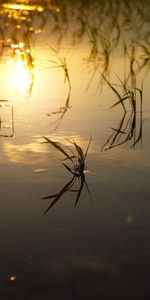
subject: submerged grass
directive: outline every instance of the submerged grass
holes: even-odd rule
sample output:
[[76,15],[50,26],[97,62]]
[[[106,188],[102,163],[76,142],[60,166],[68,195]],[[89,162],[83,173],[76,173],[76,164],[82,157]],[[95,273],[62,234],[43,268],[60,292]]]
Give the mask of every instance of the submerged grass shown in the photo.
[[[64,156],[63,162],[62,163],[65,168],[72,176],[71,180],[70,180],[61,188],[59,192],[55,194],[42,197],[42,199],[53,199],[53,200],[45,211],[44,216],[55,204],[66,192],[73,192],[77,194],[76,197],[74,206],[76,206],[78,202],[84,187],[85,186],[89,195],[90,199],[92,200],[89,188],[88,187],[85,177],[85,163],[90,145],[91,143],[91,135],[86,149],[84,153],[82,149],[75,141],[72,141],[68,140],[68,144],[69,143],[74,147],[74,151],[73,152],[72,147],[67,146],[69,147],[64,146],[61,144],[48,138],[43,136],[45,140],[45,142],[50,144]],[[77,179],[78,179],[79,186],[77,188],[73,189],[74,184],[76,183]]]

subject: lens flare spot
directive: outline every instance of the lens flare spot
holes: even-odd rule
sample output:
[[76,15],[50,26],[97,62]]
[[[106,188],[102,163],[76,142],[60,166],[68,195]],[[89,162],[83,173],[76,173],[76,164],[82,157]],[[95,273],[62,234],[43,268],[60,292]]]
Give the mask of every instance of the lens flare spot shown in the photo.
[[12,282],[16,281],[17,277],[15,275],[11,275],[9,278],[9,281]]

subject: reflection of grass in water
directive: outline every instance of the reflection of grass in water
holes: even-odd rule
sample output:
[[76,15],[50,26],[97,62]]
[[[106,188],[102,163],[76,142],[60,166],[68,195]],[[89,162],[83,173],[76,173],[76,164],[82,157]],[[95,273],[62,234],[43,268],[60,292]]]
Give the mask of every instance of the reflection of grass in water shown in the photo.
[[54,58],[55,59],[49,59],[49,62],[53,64],[54,65],[47,68],[59,68],[63,69],[64,73],[64,82],[68,81],[67,82],[69,87],[69,91],[71,89],[71,85],[69,73],[66,61],[66,57],[62,58],[58,55],[58,51],[53,48],[50,45],[49,47],[51,51],[51,53]]
[[[43,7],[43,11],[10,11],[1,11],[0,42],[0,52],[7,48],[8,33],[9,31],[9,38],[15,45],[19,44],[20,39],[27,45],[31,45],[34,35],[43,31],[50,19],[52,26],[49,26],[49,32],[59,36],[61,40],[68,33],[72,36],[74,41],[81,39],[86,35],[90,43],[90,49],[87,61],[92,68],[92,74],[90,84],[98,72],[98,80],[100,84],[103,78],[116,95],[118,99],[114,106],[121,104],[126,113],[126,108],[125,104],[129,101],[134,114],[136,110],[136,85],[136,75],[143,69],[149,70],[150,55],[149,44],[149,31],[150,1],[128,1],[124,0],[120,1],[114,0],[107,1],[103,0],[87,0],[85,6],[85,1],[78,0],[76,1],[58,1],[58,9],[52,9],[50,1],[42,1]],[[126,77],[122,86],[124,90],[124,95],[120,94],[116,86],[111,84],[107,77],[110,70],[111,54],[122,41],[124,42],[124,55],[128,58],[129,68],[129,73]],[[58,57],[57,51],[51,48],[54,56],[54,60],[50,60],[54,67],[59,67],[63,69],[69,88],[68,95],[64,106],[51,114],[59,114],[58,123],[58,127],[69,107],[71,85],[67,66],[66,59]],[[34,76],[32,62],[32,56],[29,54],[27,59],[32,76],[32,82],[29,93],[31,93],[34,81]],[[138,46],[142,52],[142,56],[136,57],[136,53]],[[132,83],[132,88],[128,87],[129,79]]]
[[[85,185],[91,200],[91,195],[87,184],[85,178],[85,172],[84,174],[85,168],[85,163],[90,145],[91,141],[91,136],[88,145],[84,154],[83,149],[74,141],[68,141],[74,148],[74,152],[68,145],[67,150],[63,145],[48,138],[44,137],[46,141],[46,143],[48,143],[51,145],[61,153],[65,157],[63,161],[63,165],[72,176],[71,180],[68,181],[58,193],[41,198],[44,199],[53,199],[53,200],[49,206],[45,211],[44,213],[45,215],[63,195],[67,192],[73,192],[77,194],[76,196],[75,205],[76,206],[78,202],[84,187]],[[79,182],[79,188],[73,189],[72,189],[78,178]]]
[[[65,0],[53,2],[46,0],[40,2],[43,9],[39,12],[36,8],[32,11],[22,10],[12,10],[10,11],[0,10],[2,27],[0,25],[0,50],[2,53],[7,43],[7,38],[11,39],[11,43],[18,44],[21,39],[26,45],[31,45],[34,36],[44,31],[44,30],[50,19],[49,34],[55,34],[55,39],[62,40],[68,33],[74,42],[86,36],[88,37],[90,45],[90,51],[87,60],[88,64],[92,69],[91,78],[89,81],[89,85],[95,77],[95,74],[107,76],[110,70],[111,55],[113,51],[120,43],[123,39],[129,49],[132,46],[137,49],[137,46],[144,45],[140,48],[147,51],[149,44],[149,29],[150,7],[149,1],[128,1],[124,0],[120,1],[114,0],[107,1],[101,0],[87,0],[85,6],[85,1],[80,0],[74,1],[65,1]],[[148,56],[142,57],[142,62],[138,61],[139,67],[144,68],[149,61]],[[69,81],[65,59],[60,63],[64,69],[67,81]],[[39,1],[29,1],[30,4],[32,2],[36,3]],[[131,68],[135,62],[132,61]],[[99,83],[101,83],[102,78],[100,78]]]
[[[31,35],[41,29],[48,23],[49,19],[51,19],[51,24],[50,33],[54,32],[55,36],[59,35],[63,38],[69,30],[73,36],[73,40],[79,39],[89,32],[89,29],[96,28],[99,34],[103,32],[108,37],[114,35],[112,41],[114,45],[118,43],[120,36],[120,31],[127,32],[129,33],[127,37],[129,43],[134,31],[133,40],[138,40],[139,36],[143,38],[143,23],[148,25],[150,13],[150,8],[149,1],[143,0],[140,4],[140,1],[112,0],[108,1],[104,0],[87,0],[85,6],[85,1],[82,0],[70,1],[63,0],[59,1],[45,1],[40,1],[40,5],[42,9],[38,10],[38,7],[32,6],[36,9],[30,10],[7,10],[1,9],[1,14],[5,21],[8,19],[15,20],[14,25],[14,29],[17,33],[18,29],[24,25],[30,29]],[[39,3],[39,1],[29,1],[29,3]],[[146,30],[148,35],[149,30],[147,26]],[[36,18],[38,22],[34,22]],[[39,24],[40,26],[36,28]]]
[[55,125],[56,124],[55,128],[54,129],[54,130],[58,129],[58,128],[60,125],[63,119],[69,108],[71,108],[70,103],[69,105],[70,99],[70,91],[69,89],[68,93],[65,103],[65,105],[61,107],[57,110],[52,112],[53,113],[47,114],[47,116],[58,115],[60,116],[55,120],[55,121],[51,123],[51,125]]
[[[102,73],[104,76],[108,76],[106,75],[109,74],[109,69],[110,59],[111,47],[109,39],[108,40],[107,35],[100,33],[98,33],[96,28],[92,28],[94,29],[90,29],[91,38],[92,48],[89,56],[87,60],[86,60],[88,65],[93,65],[93,69],[91,77],[87,86],[87,90],[88,89],[94,79],[97,72],[102,69]],[[101,79],[98,85],[99,86],[101,82]],[[101,46],[99,44],[100,42]]]
[[54,65],[47,68],[61,68],[64,72],[64,82],[67,82],[68,84],[68,92],[67,97],[65,103],[65,105],[61,107],[56,111],[55,111],[50,114],[46,114],[49,116],[56,115],[60,115],[57,120],[52,123],[51,125],[56,124],[55,130],[58,128],[61,122],[64,117],[64,116],[70,107],[70,99],[71,87],[71,83],[68,68],[66,60],[66,58],[62,58],[58,55],[58,51],[57,51],[53,48],[49,46],[53,59],[49,59],[49,62],[53,64]]
[[144,43],[142,44],[141,45],[141,49],[142,53],[141,54],[141,60],[142,62],[139,68],[139,72],[140,71],[144,69],[146,69],[145,73],[145,77],[146,76],[150,68],[150,43]]
[[[113,91],[117,96],[119,100],[113,105],[112,104],[112,108],[121,104],[123,106],[124,112],[123,116],[122,117],[117,126],[118,127],[112,128],[113,132],[108,138],[106,142],[102,147],[102,150],[108,150],[115,147],[120,146],[130,141],[132,141],[131,149],[132,148],[134,148],[137,143],[141,140],[142,142],[142,116],[143,94],[143,84],[142,82],[142,87],[141,89],[134,87],[130,90],[127,86],[125,82],[125,84],[123,84],[120,79],[121,85],[118,87],[122,87],[123,91],[123,95],[122,97],[119,91],[118,91],[116,87],[115,87],[105,78],[104,78],[107,83]],[[128,101],[130,105],[131,109],[131,113],[129,114],[124,103],[124,101]],[[139,115],[139,127],[137,123],[137,118]],[[139,110],[137,110],[138,105],[139,106]]]
[[[103,145],[102,150],[107,150],[112,148],[126,143],[130,141],[132,143],[131,148],[135,147],[136,144],[140,141],[142,141],[142,117],[143,95],[143,80],[141,85],[141,89],[136,87],[137,76],[140,66],[137,59],[134,45],[133,44],[129,54],[127,50],[127,46],[124,42],[124,58],[125,62],[124,67],[124,77],[123,81],[117,76],[118,81],[119,79],[119,84],[113,84],[102,74],[104,80],[111,89],[118,99],[118,101],[113,104],[111,108],[119,106],[117,105],[122,105],[124,113],[116,128],[112,128],[113,132],[108,138],[105,144]],[[132,113],[128,113],[127,107],[130,107]],[[127,58],[129,66],[127,70]],[[139,121],[137,120],[139,115]],[[127,72],[128,69],[128,74]]]
[[112,107],[117,106],[115,105],[121,104],[125,112],[126,110],[124,103],[125,100],[129,98],[128,97],[126,93],[126,89],[123,85],[123,89],[125,89],[125,94],[122,96],[119,91],[115,88],[113,84],[111,84],[111,82],[102,74],[103,79],[105,80],[108,85],[112,90],[115,94],[117,96],[118,100]]
[[112,128],[114,127],[111,128],[113,132],[109,137],[104,145],[103,145],[101,150],[104,151],[102,150],[106,151],[118,146],[120,146],[129,142],[132,141],[131,149],[132,148],[134,148],[136,144],[140,141],[142,141],[142,114],[140,111],[140,116],[138,132],[137,131],[137,113],[136,113],[132,110],[130,114],[126,112],[123,115],[117,126],[118,127]]

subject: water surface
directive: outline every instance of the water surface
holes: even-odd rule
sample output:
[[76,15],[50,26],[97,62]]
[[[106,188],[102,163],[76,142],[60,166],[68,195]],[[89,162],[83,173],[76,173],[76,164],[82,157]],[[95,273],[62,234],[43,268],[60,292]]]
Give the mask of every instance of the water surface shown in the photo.
[[[90,299],[116,299],[120,300],[149,299],[150,295],[148,279],[150,264],[149,260],[150,250],[149,236],[150,224],[149,218],[150,208],[149,200],[150,190],[150,148],[149,69],[150,53],[149,32],[150,6],[147,1],[96,1],[80,1],[64,1],[58,2],[42,1],[2,1],[0,8],[0,51],[1,55],[0,72],[0,184],[1,190],[0,213],[0,235],[1,239],[0,256],[0,276],[1,280],[0,291],[1,299]],[[92,139],[86,159],[85,177],[92,199],[92,203],[85,185],[75,208],[76,192],[65,192],[57,203],[43,216],[53,199],[41,199],[49,195],[57,194],[71,179],[71,175],[62,164],[64,157],[62,153],[50,144],[45,143],[43,136],[60,143],[64,147],[69,147],[76,154],[75,147],[70,142],[75,141],[85,152],[91,135]],[[79,179],[78,178],[72,189],[79,189]]]

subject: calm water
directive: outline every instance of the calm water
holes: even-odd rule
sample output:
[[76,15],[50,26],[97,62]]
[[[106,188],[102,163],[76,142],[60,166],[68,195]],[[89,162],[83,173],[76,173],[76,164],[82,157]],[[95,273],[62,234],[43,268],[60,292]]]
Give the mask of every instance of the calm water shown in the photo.
[[[144,300],[150,298],[149,278],[150,262],[150,202],[150,141],[149,137],[150,127],[149,87],[150,45],[149,33],[150,5],[147,1],[129,1],[94,1],[80,1],[63,1],[55,3],[38,1],[1,1],[0,12],[0,165],[0,187],[1,191],[0,216],[0,299],[42,300],[53,299],[90,299]],[[92,140],[87,154],[84,173],[86,181],[76,206],[74,207],[80,184],[80,175],[70,191],[63,193],[54,206],[43,215],[54,198],[42,199],[44,197],[58,194],[72,178],[72,173],[65,168],[64,155],[51,144],[45,143],[44,136],[60,144],[72,156],[77,156],[74,141],[85,153],[91,136]]]

